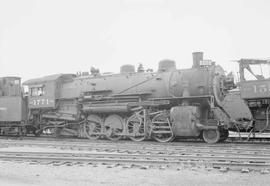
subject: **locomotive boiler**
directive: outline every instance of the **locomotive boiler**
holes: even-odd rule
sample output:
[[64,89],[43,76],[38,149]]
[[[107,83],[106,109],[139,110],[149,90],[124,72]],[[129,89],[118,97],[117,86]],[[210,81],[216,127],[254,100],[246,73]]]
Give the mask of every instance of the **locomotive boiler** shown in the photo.
[[129,138],[135,141],[141,141],[147,138],[152,138],[160,142],[167,142],[172,140],[176,137],[191,137],[195,138],[202,137],[207,143],[214,143],[228,138],[228,116],[222,107],[221,103],[225,96],[228,90],[234,87],[233,80],[226,77],[222,68],[210,60],[203,60],[203,52],[195,52],[193,55],[193,64],[192,68],[188,69],[177,70],[175,62],[171,60],[164,60],[159,62],[158,72],[144,71],[141,65],[135,73],[135,68],[131,65],[122,65],[120,74],[100,74],[98,70],[92,69],[91,74],[83,73],[79,75],[67,74],[60,74],[29,80],[23,84],[29,86],[29,98],[28,105],[30,113],[29,120],[36,129],[38,133],[49,128],[56,128],[58,132],[61,131],[69,132],[81,136],[85,136],[91,139],[95,139],[105,136],[112,140],[118,140],[121,138]]

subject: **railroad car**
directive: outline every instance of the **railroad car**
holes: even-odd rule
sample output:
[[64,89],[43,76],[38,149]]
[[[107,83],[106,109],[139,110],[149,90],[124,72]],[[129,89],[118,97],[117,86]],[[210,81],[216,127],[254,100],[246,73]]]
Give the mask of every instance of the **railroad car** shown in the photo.
[[251,113],[252,117],[250,122],[246,122],[245,125],[238,125],[239,130],[244,131],[248,131],[255,136],[255,133],[270,132],[269,118],[270,116],[269,110],[270,108],[270,73],[269,69],[270,64],[270,60],[258,59],[241,59],[237,61],[239,63],[240,89],[241,97],[245,102]]
[[119,74],[100,74],[98,70],[92,68],[91,73],[71,74],[58,74],[30,80],[24,82],[24,86],[28,86],[29,92],[28,103],[29,115],[28,119],[32,126],[34,126],[38,135],[43,131],[54,129],[56,133],[68,133],[91,139],[97,139],[105,136],[109,139],[114,140],[118,140],[122,138],[129,138],[135,141],[141,141],[145,139],[151,138],[161,142],[167,142],[172,140],[176,137],[183,137],[202,138],[208,143],[214,143],[224,140],[228,137],[228,129],[230,125],[227,112],[222,107],[222,102],[229,89],[234,88],[233,79],[226,77],[223,69],[210,60],[203,60],[203,52],[195,52],[193,55],[193,67],[188,69],[177,70],[175,62],[171,60],[164,60],[159,62],[158,72],[144,71],[142,64],[136,71],[133,65],[123,65]]
[[21,89],[21,78],[19,77],[3,77],[1,78],[0,79],[0,134],[21,134],[25,132],[25,128],[27,124],[27,118],[28,114],[27,105],[27,98],[23,96]]

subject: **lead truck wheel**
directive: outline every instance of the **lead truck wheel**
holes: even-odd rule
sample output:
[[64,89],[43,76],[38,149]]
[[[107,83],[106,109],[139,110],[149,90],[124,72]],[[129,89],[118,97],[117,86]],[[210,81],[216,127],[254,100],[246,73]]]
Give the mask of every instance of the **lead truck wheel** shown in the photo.
[[212,143],[217,143],[220,139],[220,131],[217,129],[211,129],[207,130],[203,130],[203,140],[207,143],[214,144]]

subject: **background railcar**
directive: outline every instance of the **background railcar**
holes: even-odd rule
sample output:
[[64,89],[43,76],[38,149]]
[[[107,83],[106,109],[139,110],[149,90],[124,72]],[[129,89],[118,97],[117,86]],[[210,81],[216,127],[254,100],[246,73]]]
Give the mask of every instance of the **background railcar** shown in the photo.
[[27,98],[22,96],[21,85],[21,79],[18,77],[3,77],[1,78],[0,79],[0,133],[3,134],[21,134],[24,132],[24,128],[27,122]]

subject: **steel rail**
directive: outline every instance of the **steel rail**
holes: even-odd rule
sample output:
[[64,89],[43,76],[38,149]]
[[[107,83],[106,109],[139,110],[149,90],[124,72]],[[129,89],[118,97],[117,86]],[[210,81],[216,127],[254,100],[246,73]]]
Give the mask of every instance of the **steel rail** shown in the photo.
[[[203,153],[206,154],[206,153],[210,154],[219,155],[236,156],[240,155],[245,156],[243,155],[248,156],[252,155],[257,157],[259,156],[263,156],[267,157],[270,156],[270,150],[266,150],[260,149],[261,150],[243,148],[239,149],[240,148],[233,149],[235,148],[226,149],[226,150],[215,147],[215,148],[208,147],[207,149],[203,148],[204,149],[198,148],[192,148],[186,147],[178,149],[174,148],[168,149],[170,148],[159,148],[159,149],[151,147],[141,146],[127,146],[129,147],[123,146],[114,145],[106,146],[100,146],[96,144],[93,146],[86,145],[68,144],[58,144],[38,143],[32,144],[34,143],[26,144],[28,143],[21,144],[15,143],[11,145],[20,146],[43,147],[54,147],[62,149],[80,150],[95,151],[113,152],[126,153],[130,153],[153,154],[181,154],[185,155],[192,154],[199,154]],[[8,147],[11,144],[7,144]]]
[[21,161],[33,161],[44,162],[42,161],[53,163],[61,163],[61,164],[78,162],[85,163],[94,163],[92,162],[101,163],[125,163],[132,164],[130,163],[153,165],[179,165],[183,164],[208,165],[213,166],[214,168],[218,167],[243,168],[250,168],[255,169],[266,168],[270,168],[270,158],[260,158],[259,157],[260,161],[256,160],[255,162],[251,157],[247,158],[237,157],[239,158],[224,157],[202,156],[167,156],[161,155],[157,156],[147,155],[149,156],[135,154],[131,155],[115,154],[98,154],[64,153],[30,152],[7,152],[3,153],[0,153],[0,159],[4,160]]
[[161,155],[129,154],[107,153],[81,153],[53,152],[17,152],[4,151],[0,152],[0,158],[11,157],[16,157],[21,158],[30,156],[41,157],[62,157],[83,158],[90,158],[88,157],[95,158],[105,158],[103,157],[112,158],[118,158],[125,159],[129,158],[133,159],[135,158],[156,159],[160,159],[167,160],[171,159],[178,160],[186,159],[197,160],[206,160],[215,159],[219,161],[226,161],[224,160],[230,161],[257,162],[269,162],[270,164],[270,157],[260,157],[248,156],[250,157],[242,156],[237,156],[233,157],[221,156],[207,155],[209,154],[203,155]]
[[162,144],[155,142],[138,142],[140,143],[128,141],[126,142],[113,142],[102,140],[94,141],[96,140],[90,141],[91,140],[85,141],[86,140],[80,141],[75,141],[77,142],[72,141],[60,140],[51,140],[47,141],[41,140],[43,141],[31,140],[0,140],[0,144],[23,144],[27,143],[36,144],[52,144],[56,145],[57,143],[62,145],[67,144],[71,144],[85,146],[90,146],[93,144],[98,145],[111,146],[109,145],[116,146],[116,145],[123,146],[135,146],[150,145],[155,148],[159,147],[166,148],[180,148],[184,146],[186,147],[197,148],[202,148],[217,147],[226,149],[231,148],[238,148],[240,149],[244,147],[250,147],[254,150],[261,149],[269,149],[270,151],[270,146],[265,144],[225,144],[215,144],[197,143],[199,144],[194,143],[180,142],[176,144],[174,143],[170,143]]

